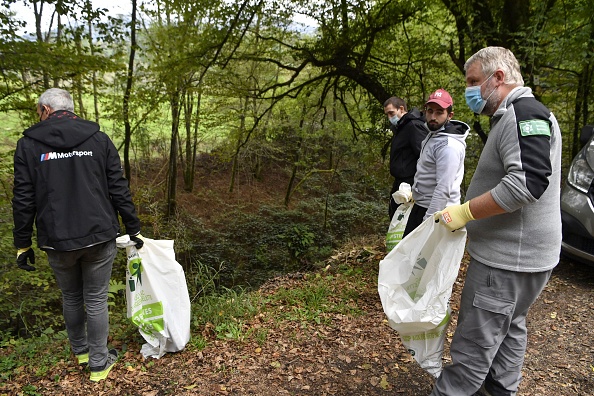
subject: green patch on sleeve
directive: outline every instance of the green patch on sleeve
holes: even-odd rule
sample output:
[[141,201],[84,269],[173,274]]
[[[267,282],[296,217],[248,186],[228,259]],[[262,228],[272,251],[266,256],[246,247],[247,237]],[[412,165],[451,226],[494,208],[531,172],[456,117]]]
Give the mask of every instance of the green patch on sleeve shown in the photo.
[[522,136],[531,136],[540,135],[551,136],[550,126],[548,122],[543,120],[535,119],[537,120],[519,121],[519,128]]

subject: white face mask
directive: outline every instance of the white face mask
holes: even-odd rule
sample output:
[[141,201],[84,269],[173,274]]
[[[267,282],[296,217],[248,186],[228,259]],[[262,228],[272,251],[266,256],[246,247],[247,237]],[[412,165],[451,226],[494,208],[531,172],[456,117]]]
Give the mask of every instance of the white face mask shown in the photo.
[[394,126],[396,126],[400,119],[401,118],[397,115],[392,116],[394,117],[389,118],[390,123]]

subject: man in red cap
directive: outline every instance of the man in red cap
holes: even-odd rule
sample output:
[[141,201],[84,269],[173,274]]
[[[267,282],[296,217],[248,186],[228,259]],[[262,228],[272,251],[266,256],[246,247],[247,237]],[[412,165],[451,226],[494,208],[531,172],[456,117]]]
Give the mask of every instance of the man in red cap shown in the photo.
[[405,236],[423,222],[426,218],[450,205],[459,204],[461,199],[460,188],[464,173],[464,162],[466,145],[465,140],[469,133],[470,128],[466,123],[452,119],[453,113],[453,101],[451,96],[445,89],[438,89],[430,95],[425,105],[425,116],[429,133],[422,143],[421,153],[416,168],[415,180],[412,189],[412,196],[415,202],[413,207],[403,235]]

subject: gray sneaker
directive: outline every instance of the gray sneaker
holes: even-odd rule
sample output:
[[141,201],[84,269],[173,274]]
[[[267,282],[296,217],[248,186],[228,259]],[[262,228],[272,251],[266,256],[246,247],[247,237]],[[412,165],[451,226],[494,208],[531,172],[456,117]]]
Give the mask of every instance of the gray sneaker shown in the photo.
[[106,379],[109,373],[117,361],[118,357],[118,353],[116,349],[112,349],[108,351],[107,360],[104,366],[100,368],[90,367],[91,372],[90,377],[90,381],[97,382]]

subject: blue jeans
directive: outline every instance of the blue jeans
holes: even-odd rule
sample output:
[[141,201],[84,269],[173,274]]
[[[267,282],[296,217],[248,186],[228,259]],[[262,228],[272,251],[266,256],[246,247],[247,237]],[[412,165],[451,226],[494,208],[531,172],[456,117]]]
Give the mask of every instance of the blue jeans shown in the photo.
[[452,364],[445,367],[436,382],[431,396],[464,396],[473,395],[484,384],[486,390],[493,396],[515,396],[521,379],[521,373],[527,341],[526,316],[530,307],[540,294],[550,277],[552,270],[533,273],[512,272],[487,266],[471,258],[462,293],[457,327],[453,337],[450,349]]
[[64,252],[47,250],[49,264],[53,270],[57,283],[62,292],[63,306],[63,312],[66,328],[73,353],[77,355],[89,351],[89,367],[103,367],[107,359],[107,341],[109,330],[109,323],[107,297],[113,262],[117,253],[115,241],[110,241],[101,244],[73,251]]

